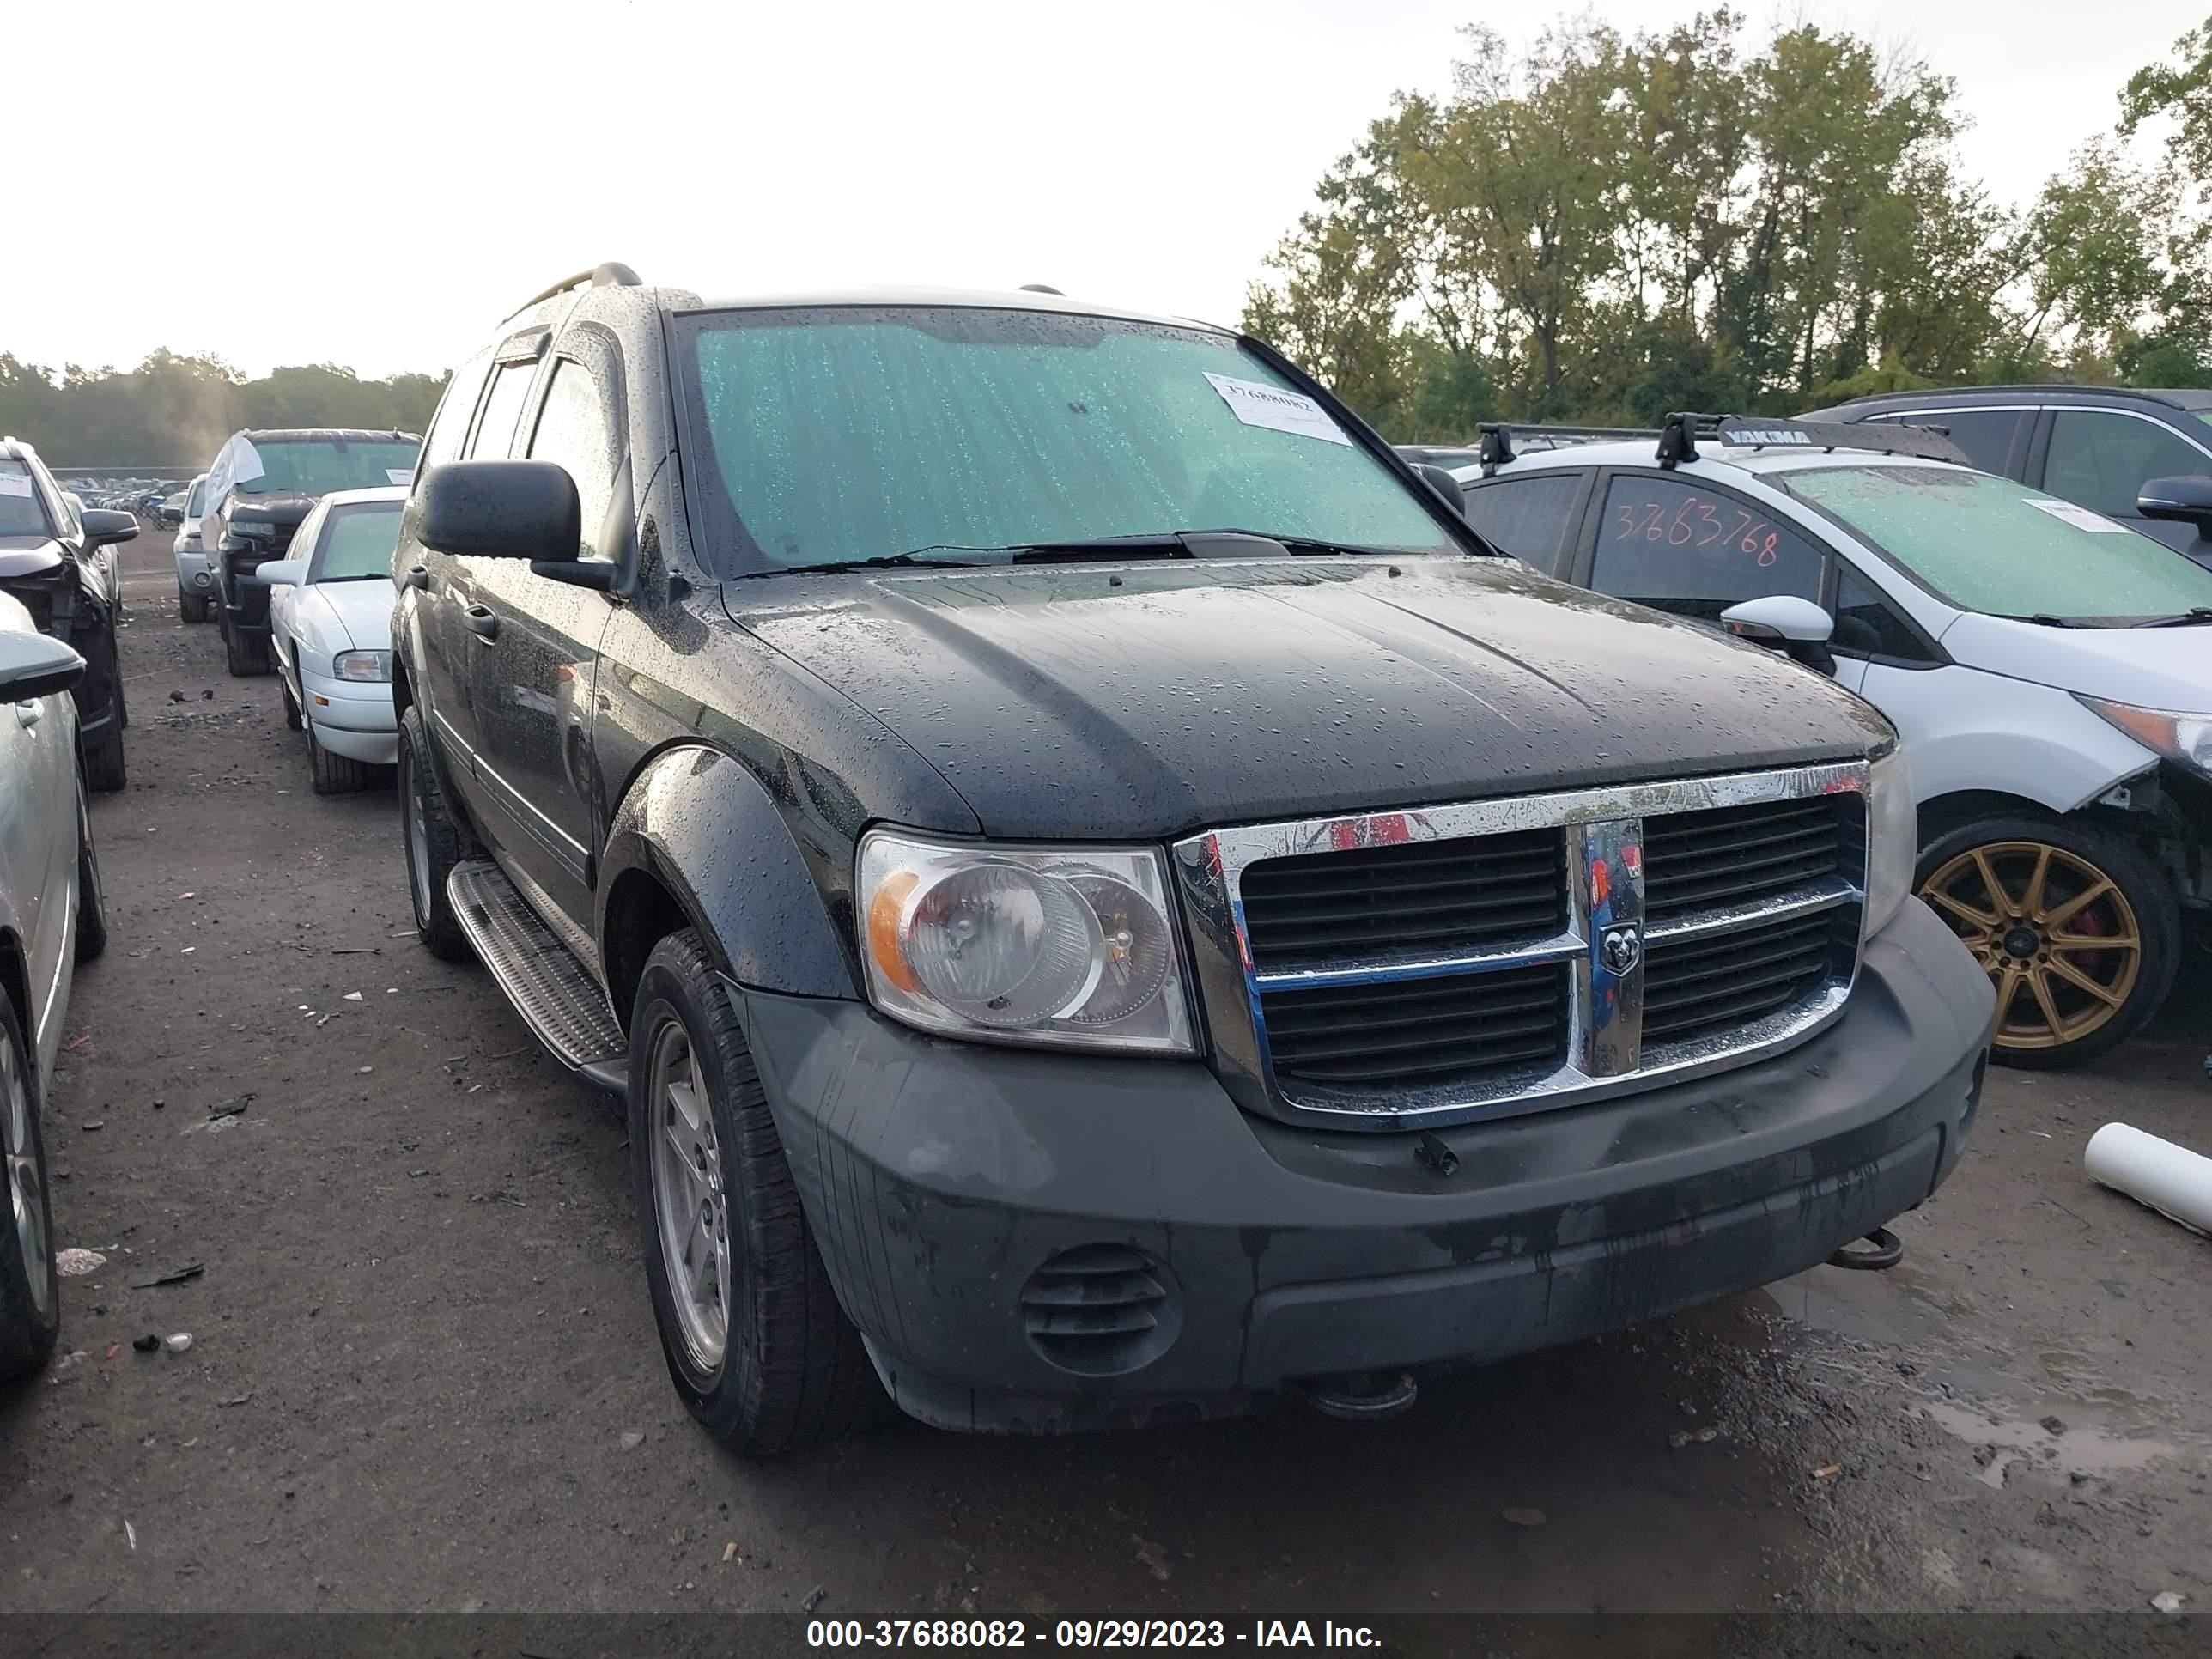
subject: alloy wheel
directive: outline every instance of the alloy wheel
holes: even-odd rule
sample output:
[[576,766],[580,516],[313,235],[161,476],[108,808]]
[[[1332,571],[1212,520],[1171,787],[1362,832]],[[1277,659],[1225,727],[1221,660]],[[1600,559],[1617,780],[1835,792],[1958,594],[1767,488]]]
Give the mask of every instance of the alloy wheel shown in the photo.
[[42,1315],[47,1310],[51,1287],[48,1265],[50,1255],[43,1167],[34,1151],[31,1114],[36,1109],[28,1082],[12,1044],[0,1041],[0,1164],[3,1164],[9,1206],[33,1304]]
[[726,1350],[732,1309],[729,1212],[714,1118],[688,1034],[679,1020],[671,1018],[655,1037],[647,1082],[657,1231],[672,1302],[689,1358],[700,1373],[710,1376],[720,1368]]
[[1948,922],[1991,978],[1998,998],[1995,1042],[2002,1048],[2046,1049],[2064,1047],[2097,1032],[2118,1015],[2134,991],[2142,967],[2142,937],[2136,914],[2119,885],[2092,860],[2067,848],[2037,841],[2008,841],[1968,848],[1936,870],[1921,889],[1921,896]]

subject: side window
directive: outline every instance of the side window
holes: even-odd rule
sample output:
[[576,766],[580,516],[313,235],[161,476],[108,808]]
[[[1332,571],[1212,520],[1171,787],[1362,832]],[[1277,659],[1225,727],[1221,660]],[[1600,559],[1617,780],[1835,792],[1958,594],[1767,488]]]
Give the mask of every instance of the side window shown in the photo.
[[1917,663],[1936,662],[1917,633],[1872,584],[1846,563],[1839,573],[1832,649],[1840,653],[1860,657],[1875,657]]
[[1586,475],[1579,472],[1550,472],[1542,474],[1473,483],[1464,486],[1464,512],[1471,525],[1492,544],[1550,574],[1557,574],[1573,513]]
[[555,461],[565,467],[576,483],[581,507],[582,557],[596,557],[602,523],[610,503],[612,479],[618,464],[598,389],[588,372],[574,360],[558,360],[527,451],[530,458]]
[[463,363],[453,374],[427,432],[418,465],[418,471],[456,459],[460,452],[490,363],[488,351]]
[[2015,410],[1966,410],[1946,411],[1908,411],[1901,415],[1875,417],[1887,424],[1923,424],[1947,428],[1951,440],[1965,453],[1970,465],[1980,471],[2005,477],[2014,442],[2021,424],[2032,411]]
[[1747,599],[1785,593],[1818,601],[1821,590],[1823,551],[1797,532],[1741,498],[1673,478],[1620,474],[1607,486],[1590,585],[1598,591],[1686,617],[1714,621],[1725,608]]
[[2212,473],[2212,458],[2156,422],[2131,416],[2092,410],[2060,409],[2054,410],[2043,486],[2049,492],[2113,518],[2137,519],[2136,500],[2141,485],[2151,477]]
[[506,459],[510,456],[521,409],[538,367],[534,360],[502,363],[495,370],[489,397],[468,451],[471,459]]

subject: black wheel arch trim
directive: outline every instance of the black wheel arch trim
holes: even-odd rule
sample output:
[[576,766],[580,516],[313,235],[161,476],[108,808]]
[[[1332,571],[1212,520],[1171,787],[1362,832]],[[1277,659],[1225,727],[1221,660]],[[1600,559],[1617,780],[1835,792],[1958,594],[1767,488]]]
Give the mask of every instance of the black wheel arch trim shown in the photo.
[[764,786],[747,767],[720,750],[702,744],[679,744],[657,752],[635,775],[611,819],[598,867],[596,931],[611,982],[616,967],[610,909],[627,876],[641,871],[671,895],[704,940],[720,973],[744,986],[796,995],[858,1000],[853,963],[792,830]]

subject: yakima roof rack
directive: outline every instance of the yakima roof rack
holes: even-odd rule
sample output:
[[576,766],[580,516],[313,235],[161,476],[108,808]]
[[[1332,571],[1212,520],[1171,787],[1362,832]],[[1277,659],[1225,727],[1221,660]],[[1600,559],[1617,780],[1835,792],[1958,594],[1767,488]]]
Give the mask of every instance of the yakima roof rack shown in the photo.
[[1598,442],[1656,439],[1657,464],[1668,469],[1698,458],[1699,439],[1733,447],[1784,447],[1856,450],[1970,465],[1942,426],[1884,422],[1860,424],[1680,411],[1669,414],[1659,428],[1632,428],[1497,422],[1481,424],[1476,455],[1486,477],[1522,453],[1553,450]]
[[587,270],[574,274],[553,283],[516,307],[507,316],[511,318],[545,301],[574,289],[600,286],[636,287],[643,285],[641,277],[630,267],[619,262],[605,262]]

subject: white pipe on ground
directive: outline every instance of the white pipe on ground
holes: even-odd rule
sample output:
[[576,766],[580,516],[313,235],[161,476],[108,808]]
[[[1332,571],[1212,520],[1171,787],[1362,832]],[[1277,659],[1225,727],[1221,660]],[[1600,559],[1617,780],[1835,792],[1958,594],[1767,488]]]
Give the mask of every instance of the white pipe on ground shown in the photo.
[[2085,1170],[2094,1180],[2125,1194],[2195,1231],[2212,1236],[2212,1159],[2122,1123],[2110,1123],[2099,1129],[2087,1143],[2084,1156]]

